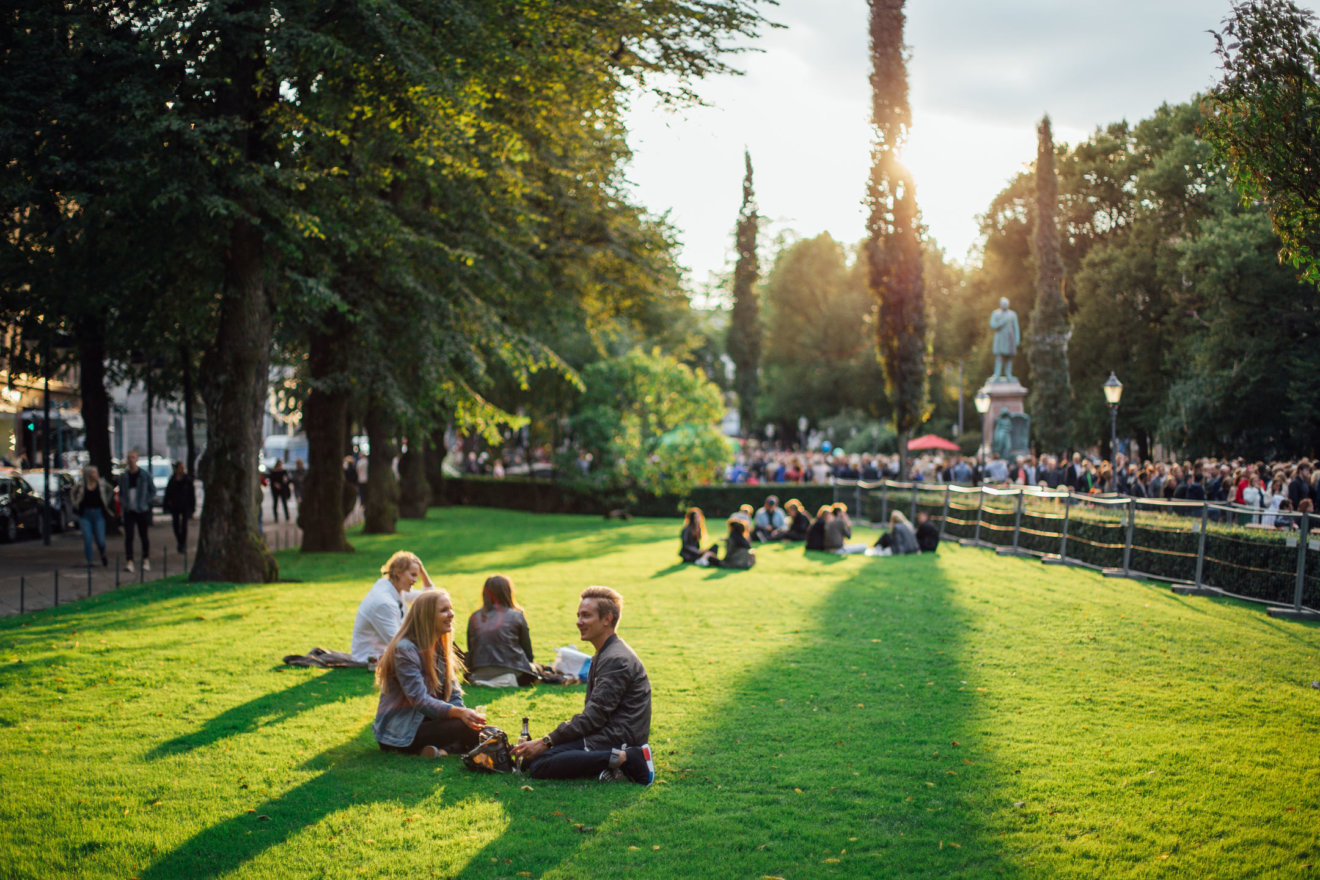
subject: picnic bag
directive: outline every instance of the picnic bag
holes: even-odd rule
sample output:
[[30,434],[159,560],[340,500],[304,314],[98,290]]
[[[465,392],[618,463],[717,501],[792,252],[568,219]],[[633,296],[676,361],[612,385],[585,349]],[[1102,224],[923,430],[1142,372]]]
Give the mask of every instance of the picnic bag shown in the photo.
[[470,751],[462,755],[463,762],[468,769],[478,772],[506,774],[513,772],[514,767],[507,735],[502,729],[488,724],[478,731],[478,744]]

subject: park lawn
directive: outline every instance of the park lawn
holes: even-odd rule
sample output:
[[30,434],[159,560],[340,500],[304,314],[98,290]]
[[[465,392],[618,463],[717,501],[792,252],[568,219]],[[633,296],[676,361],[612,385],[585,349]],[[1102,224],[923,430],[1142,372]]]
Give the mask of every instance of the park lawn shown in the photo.
[[[282,575],[299,582],[267,585],[147,584],[0,624],[0,876],[7,878],[578,877],[1288,877],[1320,869],[1320,627],[1270,620],[1260,608],[1232,601],[1176,597],[1165,588],[945,544],[936,556],[881,559],[804,554],[800,546],[761,546],[752,572],[727,572],[677,565],[678,522],[536,515],[468,508],[432,510],[425,522],[401,522],[399,536],[352,537],[359,552],[348,556],[281,554]],[[285,668],[278,658],[319,645],[346,650],[355,608],[390,551],[415,549],[454,598],[461,624],[478,603],[482,579],[495,571],[511,575],[529,617],[538,660],[579,639],[573,625],[578,590],[593,582],[616,586],[626,597],[621,633],[646,661],[654,690],[655,785],[538,782],[469,773],[455,758],[437,761],[380,753],[370,733],[376,698],[366,671]],[[580,707],[583,687],[541,687],[511,692],[471,687],[467,700],[512,734],[526,713],[537,736]]]

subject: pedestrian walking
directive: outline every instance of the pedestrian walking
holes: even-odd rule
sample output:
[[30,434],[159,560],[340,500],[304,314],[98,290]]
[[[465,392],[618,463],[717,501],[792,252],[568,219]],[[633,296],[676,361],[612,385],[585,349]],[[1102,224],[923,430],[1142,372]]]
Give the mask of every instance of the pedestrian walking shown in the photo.
[[196,501],[194,482],[189,476],[182,461],[175,461],[173,467],[173,473],[164,491],[163,509],[171,515],[172,527],[179,553],[186,553],[188,523],[195,511]]
[[279,522],[279,507],[282,503],[286,522],[290,520],[288,502],[291,492],[291,480],[289,472],[284,468],[282,461],[277,459],[268,475],[272,507],[272,517],[274,522]]
[[155,496],[155,486],[149,473],[138,466],[138,451],[132,450],[126,456],[126,468],[119,478],[119,491],[125,537],[126,564],[125,571],[134,572],[134,530],[139,533],[142,556],[142,570],[150,571],[150,558],[148,530],[151,524],[152,506]]
[[93,546],[97,549],[103,566],[109,565],[106,550],[106,519],[108,512],[113,510],[113,490],[108,483],[100,479],[98,469],[93,465],[87,465],[82,472],[82,478],[74,487],[71,500],[75,511],[79,517],[87,566],[94,565]]

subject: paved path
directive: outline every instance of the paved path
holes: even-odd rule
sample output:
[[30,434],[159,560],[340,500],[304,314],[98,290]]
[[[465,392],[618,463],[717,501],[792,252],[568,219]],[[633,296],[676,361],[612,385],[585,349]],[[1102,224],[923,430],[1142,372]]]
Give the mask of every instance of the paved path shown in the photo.
[[[177,552],[169,515],[157,512],[149,532],[152,569],[143,573],[139,559],[135,573],[122,571],[125,550],[123,534],[107,536],[108,566],[95,565],[89,569],[84,560],[82,534],[76,529],[51,535],[51,544],[47,547],[39,537],[22,536],[15,544],[0,544],[0,617],[54,606],[57,598],[60,605],[91,595],[115,589],[124,584],[180,574],[192,564],[197,544],[199,516],[190,520],[186,554]],[[291,499],[288,506],[294,522],[284,520],[282,508],[279,523],[272,519],[268,492],[262,510],[263,532],[273,551],[301,545],[301,531],[295,524],[298,515],[297,502]],[[350,516],[350,522],[361,521],[361,507]],[[140,547],[135,540],[135,549],[140,555]]]

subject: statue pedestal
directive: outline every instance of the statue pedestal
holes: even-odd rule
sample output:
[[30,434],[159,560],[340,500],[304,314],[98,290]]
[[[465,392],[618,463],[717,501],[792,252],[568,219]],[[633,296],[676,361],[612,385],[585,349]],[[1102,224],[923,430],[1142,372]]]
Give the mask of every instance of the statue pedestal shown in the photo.
[[[990,397],[989,409],[983,417],[984,454],[988,457],[992,455],[994,425],[1001,412],[1025,413],[1024,403],[1028,390],[1016,379],[1006,381],[988,380],[981,389]],[[1029,453],[1025,438],[1018,448],[1013,449],[1009,456]]]

